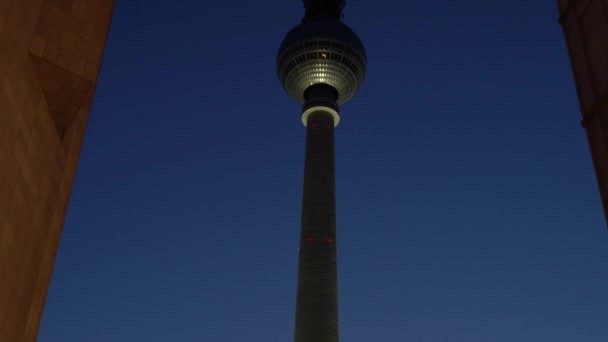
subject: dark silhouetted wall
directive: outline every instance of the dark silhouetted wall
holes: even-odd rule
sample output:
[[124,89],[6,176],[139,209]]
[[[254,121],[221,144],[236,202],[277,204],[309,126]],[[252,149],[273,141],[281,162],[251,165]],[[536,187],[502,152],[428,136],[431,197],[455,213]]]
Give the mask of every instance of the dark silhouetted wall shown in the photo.
[[559,0],[558,5],[560,13],[559,21],[563,29],[572,67],[582,115],[582,125],[586,130],[587,135],[603,205],[605,215],[608,223],[608,0]]
[[57,250],[101,61],[115,0],[0,0],[0,341],[14,342],[35,341]]

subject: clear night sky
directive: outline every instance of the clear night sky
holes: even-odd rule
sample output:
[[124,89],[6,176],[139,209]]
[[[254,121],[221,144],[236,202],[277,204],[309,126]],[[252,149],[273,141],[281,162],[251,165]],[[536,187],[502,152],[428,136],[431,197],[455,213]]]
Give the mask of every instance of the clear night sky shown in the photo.
[[[345,9],[345,22],[357,32],[368,50],[368,76],[358,95],[341,108],[342,120],[336,131],[336,167],[341,341],[349,342],[403,341],[422,342],[605,342],[608,338],[608,236],[565,47],[554,1],[350,0]],[[304,16],[301,0],[240,1],[131,1],[118,0],[39,336],[39,342],[225,341],[282,342],[293,339],[298,245],[305,136],[298,105],[283,92],[275,72],[275,57],[282,38]]]

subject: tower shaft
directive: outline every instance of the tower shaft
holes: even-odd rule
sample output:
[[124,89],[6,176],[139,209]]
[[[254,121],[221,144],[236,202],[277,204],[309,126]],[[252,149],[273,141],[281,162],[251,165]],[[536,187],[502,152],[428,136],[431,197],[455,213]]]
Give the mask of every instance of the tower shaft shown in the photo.
[[342,10],[345,5],[345,0],[304,0],[305,12],[305,20],[313,19],[319,16],[323,16],[332,18],[337,21],[341,20]]
[[338,328],[337,265],[335,197],[334,123],[334,116],[322,107],[307,116],[305,163],[300,246],[296,311],[295,342],[338,342]]

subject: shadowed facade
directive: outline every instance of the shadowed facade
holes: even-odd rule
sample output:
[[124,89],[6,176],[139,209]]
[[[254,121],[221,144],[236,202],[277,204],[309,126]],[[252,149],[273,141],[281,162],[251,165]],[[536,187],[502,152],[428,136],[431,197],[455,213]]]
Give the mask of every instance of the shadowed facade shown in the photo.
[[114,0],[0,0],[0,341],[21,342],[32,342],[36,339],[75,174],[114,5]]
[[605,217],[608,223],[608,0],[558,0],[559,15],[559,22],[563,29],[577,91],[582,119],[581,124],[585,128],[604,210]]

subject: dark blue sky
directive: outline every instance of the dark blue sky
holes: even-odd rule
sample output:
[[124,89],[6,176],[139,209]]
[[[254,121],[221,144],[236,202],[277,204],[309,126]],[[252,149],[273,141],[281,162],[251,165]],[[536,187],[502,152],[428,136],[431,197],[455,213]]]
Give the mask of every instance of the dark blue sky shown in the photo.
[[[441,342],[603,342],[607,340],[608,237],[566,51],[554,1],[539,0],[519,1],[494,0],[430,1],[351,0],[345,10],[345,20],[360,36],[368,50],[368,78],[355,98],[342,107],[336,139],[341,340],[351,342],[390,341]],[[293,336],[298,245],[305,137],[298,105],[283,92],[275,73],[275,55],[284,35],[304,15],[301,0],[241,1],[170,1],[118,0],[39,336],[39,342],[291,341]]]

